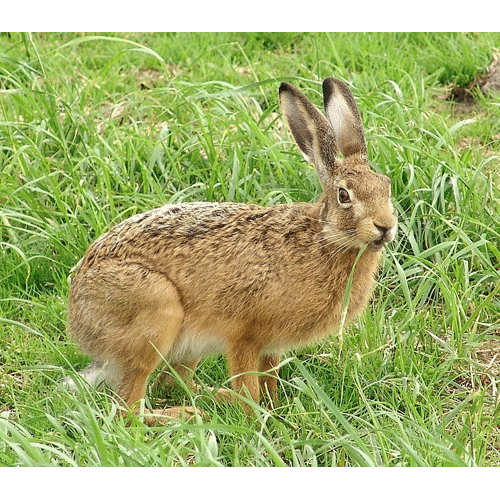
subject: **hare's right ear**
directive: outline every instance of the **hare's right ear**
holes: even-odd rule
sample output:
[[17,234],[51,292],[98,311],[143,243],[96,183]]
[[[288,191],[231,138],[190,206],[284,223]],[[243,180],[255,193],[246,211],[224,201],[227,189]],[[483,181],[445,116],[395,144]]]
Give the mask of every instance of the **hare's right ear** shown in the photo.
[[359,112],[353,96],[348,87],[341,81],[333,77],[329,77],[323,81],[323,87],[325,114],[334,131],[338,147],[345,158],[354,154],[366,156],[367,151],[363,127]]
[[299,91],[289,83],[282,83],[279,89],[280,102],[285,118],[297,144],[307,160],[315,166],[322,185],[326,185],[336,164],[337,152],[335,137],[331,126],[321,112]]

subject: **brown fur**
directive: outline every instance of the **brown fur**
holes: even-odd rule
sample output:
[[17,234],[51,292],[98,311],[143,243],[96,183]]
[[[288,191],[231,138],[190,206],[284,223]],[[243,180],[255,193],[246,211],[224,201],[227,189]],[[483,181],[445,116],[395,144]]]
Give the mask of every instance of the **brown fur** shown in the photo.
[[[371,244],[374,251],[394,238],[396,223],[390,199],[390,181],[369,169],[359,115],[347,86],[331,77],[325,81],[325,107],[330,120],[339,119],[339,123],[329,122],[297,89],[283,83],[279,94],[285,115],[296,140],[306,157],[315,165],[325,192],[316,204],[291,204],[268,207],[235,203],[188,203],[164,206],[126,220],[94,242],[84,256],[72,284],[69,300],[69,332],[82,348],[96,360],[105,363],[118,380],[117,392],[129,406],[144,396],[148,375],[165,359],[184,377],[194,368],[201,357],[218,353],[227,354],[234,390],[245,388],[255,401],[262,390],[274,395],[276,391],[276,367],[283,350],[317,341],[339,326],[345,288],[360,248]],[[365,250],[355,268],[347,315],[348,322],[362,311],[370,297],[381,252]],[[346,189],[352,197],[352,204],[341,206],[337,195],[340,189]],[[335,140],[334,129],[342,130],[342,141]],[[343,161],[338,158],[337,148],[343,153],[350,152]],[[258,378],[253,372],[270,372]]]

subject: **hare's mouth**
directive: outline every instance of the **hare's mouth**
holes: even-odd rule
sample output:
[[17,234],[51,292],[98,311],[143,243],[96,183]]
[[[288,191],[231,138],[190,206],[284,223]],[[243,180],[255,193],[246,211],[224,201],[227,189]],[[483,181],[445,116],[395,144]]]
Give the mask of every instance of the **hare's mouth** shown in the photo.
[[384,242],[382,237],[381,239],[376,240],[371,242],[369,245],[370,250],[373,252],[377,252],[381,251],[384,246]]
[[384,247],[386,243],[392,242],[394,238],[396,229],[396,225],[384,226],[386,225],[373,224],[377,230],[378,234],[372,237],[380,236],[376,239],[373,239],[369,244],[370,250],[373,252],[378,252]]

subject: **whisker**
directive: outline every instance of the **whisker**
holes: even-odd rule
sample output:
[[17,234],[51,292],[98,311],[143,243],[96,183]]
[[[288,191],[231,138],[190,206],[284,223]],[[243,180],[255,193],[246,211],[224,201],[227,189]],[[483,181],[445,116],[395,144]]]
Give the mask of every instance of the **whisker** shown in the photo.
[[334,247],[334,251],[330,255],[327,260],[327,264],[329,264],[340,254],[344,252],[349,249],[353,248],[356,241],[353,235],[343,235],[342,237],[335,240],[329,244],[336,243],[340,243],[339,245]]
[[321,243],[322,242],[334,243],[344,240],[342,239],[347,239],[352,240],[354,235],[355,235],[356,231],[355,229],[349,229],[343,232],[333,233],[323,233],[320,238]]
[[344,238],[352,236],[343,232],[338,232],[340,233],[329,233],[323,234],[321,235],[321,239],[325,241],[328,240],[334,240],[337,238]]
[[325,246],[333,246],[338,247],[348,243],[352,240],[352,237],[348,235],[328,235],[320,239],[320,243],[324,245]]
[[[356,234],[356,228],[348,228],[341,231],[331,232],[326,230],[321,233],[319,237],[319,243],[324,247],[329,246],[333,248],[329,256],[326,263],[329,264],[341,254],[348,250],[358,246],[355,236]],[[308,219],[317,222],[326,226],[330,226],[334,223],[330,221],[323,220],[307,215],[306,216]]]
[[306,218],[313,221],[318,222],[322,224],[327,224],[330,222],[325,220],[315,218],[308,215],[305,215]]
[[340,241],[344,239],[348,239],[352,238],[352,235],[343,232],[341,233],[330,233],[324,234],[321,236],[321,240],[324,241],[329,241],[331,242]]

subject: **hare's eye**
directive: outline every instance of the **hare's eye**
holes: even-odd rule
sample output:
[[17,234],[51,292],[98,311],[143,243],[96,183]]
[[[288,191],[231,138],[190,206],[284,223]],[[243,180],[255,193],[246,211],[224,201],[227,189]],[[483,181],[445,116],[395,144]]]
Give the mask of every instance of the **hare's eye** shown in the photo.
[[346,204],[351,202],[351,199],[349,194],[347,190],[343,188],[339,188],[338,193],[338,202],[341,204]]

